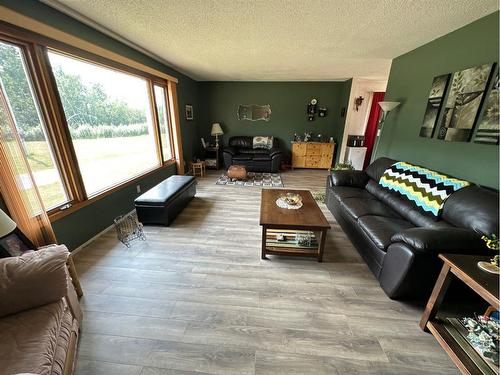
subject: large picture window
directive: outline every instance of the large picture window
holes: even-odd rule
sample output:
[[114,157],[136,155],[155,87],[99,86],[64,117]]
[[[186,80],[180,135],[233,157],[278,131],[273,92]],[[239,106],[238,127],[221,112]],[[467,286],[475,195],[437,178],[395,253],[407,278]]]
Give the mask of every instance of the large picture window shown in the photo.
[[[40,112],[38,100],[34,92],[31,77],[26,66],[24,51],[16,45],[0,41],[0,95],[4,104],[0,113],[1,130],[6,134],[9,128],[9,137],[19,137],[20,142],[37,186],[45,208],[49,209],[65,204],[69,199],[68,194],[62,181],[58,165],[54,156],[54,151],[47,137],[46,126]],[[18,176],[23,185],[30,185],[31,181],[28,175],[29,171],[21,171]],[[7,126],[9,121],[13,121],[13,126]],[[17,134],[11,133],[14,128]],[[25,186],[27,190],[31,186]]]
[[163,168],[176,164],[179,172],[183,174],[183,163],[180,147],[180,133],[175,131],[178,127],[176,79],[163,72],[117,54],[87,45],[80,47],[7,25],[0,25],[0,152],[8,162],[8,168],[3,168],[3,179],[16,185],[6,196],[13,205],[19,200],[16,191],[25,191],[26,202],[37,202],[37,213],[42,209],[40,201],[52,220],[56,220],[86,205]]
[[[156,127],[152,112],[153,104],[149,88],[150,83],[147,79],[51,51],[48,55],[72,140],[81,174],[87,195],[92,196],[100,192],[139,175],[160,165],[159,154],[157,150]],[[167,112],[162,112],[165,119]]]

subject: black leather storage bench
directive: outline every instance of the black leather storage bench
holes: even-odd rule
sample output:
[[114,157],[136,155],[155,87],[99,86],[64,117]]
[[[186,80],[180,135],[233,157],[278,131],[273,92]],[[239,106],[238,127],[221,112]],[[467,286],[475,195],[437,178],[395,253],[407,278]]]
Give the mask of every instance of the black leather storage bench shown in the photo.
[[160,183],[135,199],[135,206],[137,213],[138,219],[143,225],[154,224],[169,226],[176,217],[196,194],[196,182],[195,177],[189,176],[173,175]]

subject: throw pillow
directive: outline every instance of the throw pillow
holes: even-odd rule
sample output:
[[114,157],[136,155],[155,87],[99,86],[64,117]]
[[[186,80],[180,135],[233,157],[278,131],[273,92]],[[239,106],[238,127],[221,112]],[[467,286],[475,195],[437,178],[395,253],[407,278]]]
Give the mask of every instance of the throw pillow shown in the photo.
[[17,257],[4,258],[0,260],[0,317],[57,301],[66,295],[67,291],[67,277],[66,263],[69,253],[66,247],[61,245],[32,252],[23,256]]
[[255,136],[257,137],[253,137],[253,149],[271,149],[273,145],[273,136]]

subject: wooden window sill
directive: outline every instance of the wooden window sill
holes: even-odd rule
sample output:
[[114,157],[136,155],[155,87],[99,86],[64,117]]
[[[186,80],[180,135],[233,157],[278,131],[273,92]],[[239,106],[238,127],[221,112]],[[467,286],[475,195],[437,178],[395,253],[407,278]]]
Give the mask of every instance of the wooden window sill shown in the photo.
[[68,209],[56,210],[52,212],[49,212],[49,218],[52,223],[67,216],[77,211],[82,208],[94,203],[99,200],[108,196],[121,189],[131,185],[135,183],[144,178],[156,173],[169,167],[176,164],[176,160],[172,159],[165,162],[161,166],[157,167],[131,179],[127,180],[123,182],[118,185],[114,185],[107,190],[101,192],[97,195],[95,195],[83,201],[77,202],[71,205]]

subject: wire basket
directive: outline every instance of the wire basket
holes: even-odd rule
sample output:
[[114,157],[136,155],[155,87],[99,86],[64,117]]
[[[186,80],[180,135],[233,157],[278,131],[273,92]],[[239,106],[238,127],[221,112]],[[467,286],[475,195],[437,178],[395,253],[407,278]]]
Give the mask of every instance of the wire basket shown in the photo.
[[116,231],[118,240],[122,242],[125,246],[130,247],[130,244],[133,240],[138,239],[145,241],[146,237],[143,230],[143,226],[138,220],[136,211],[135,210],[129,214],[125,215],[120,215],[114,219],[114,224]]

